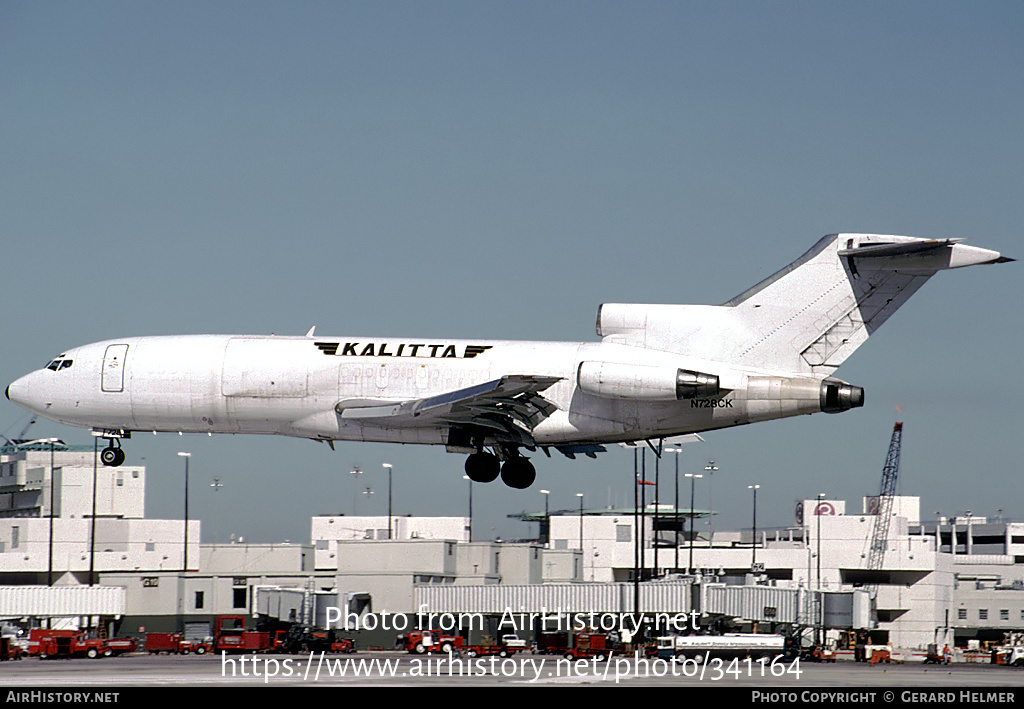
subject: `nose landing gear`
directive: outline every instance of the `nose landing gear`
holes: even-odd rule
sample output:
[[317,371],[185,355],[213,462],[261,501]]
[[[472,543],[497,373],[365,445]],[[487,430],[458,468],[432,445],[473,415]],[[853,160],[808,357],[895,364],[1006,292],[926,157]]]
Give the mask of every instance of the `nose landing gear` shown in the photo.
[[113,467],[118,467],[124,463],[126,456],[120,445],[120,438],[130,438],[130,432],[121,430],[94,430],[93,435],[104,438],[108,441],[108,445],[100,452],[99,456],[100,460],[104,466]]
[[100,459],[104,466],[115,467],[122,465],[125,460],[125,454],[122,449],[111,444],[100,452]]

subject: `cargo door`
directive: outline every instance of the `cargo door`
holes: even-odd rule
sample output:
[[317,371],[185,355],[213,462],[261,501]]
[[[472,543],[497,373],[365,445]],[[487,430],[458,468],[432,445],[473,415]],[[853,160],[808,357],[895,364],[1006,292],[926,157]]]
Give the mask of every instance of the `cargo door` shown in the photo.
[[124,392],[124,370],[126,354],[128,349],[127,343],[107,346],[104,356],[101,375],[101,388],[103,392]]

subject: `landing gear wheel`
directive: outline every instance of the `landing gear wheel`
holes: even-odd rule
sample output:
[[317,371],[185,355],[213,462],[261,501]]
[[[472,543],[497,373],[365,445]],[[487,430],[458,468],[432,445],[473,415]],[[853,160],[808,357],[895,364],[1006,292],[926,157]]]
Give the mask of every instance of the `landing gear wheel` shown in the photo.
[[497,457],[491,453],[480,452],[469,455],[465,464],[465,470],[467,475],[473,482],[486,483],[494,481],[498,476],[501,469],[500,463]]
[[517,489],[525,489],[530,487],[536,479],[536,471],[534,466],[528,459],[521,457],[517,457],[507,460],[501,468],[501,477],[503,482],[508,486]]
[[100,455],[100,459],[104,466],[115,467],[122,465],[125,460],[125,454],[123,450],[112,446],[108,446],[101,451]]

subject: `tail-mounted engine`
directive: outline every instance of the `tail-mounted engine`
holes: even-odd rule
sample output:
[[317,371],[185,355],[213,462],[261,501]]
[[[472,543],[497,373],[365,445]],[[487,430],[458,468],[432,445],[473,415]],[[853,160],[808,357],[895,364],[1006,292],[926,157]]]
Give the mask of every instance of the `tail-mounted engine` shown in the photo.
[[653,366],[591,361],[583,361],[578,367],[577,382],[580,389],[589,394],[605,398],[616,398],[649,401],[669,401],[710,397],[717,397],[720,393],[719,378],[715,375],[690,370]]
[[840,413],[853,408],[862,407],[864,403],[864,392],[863,388],[851,385],[841,381],[832,379],[826,379],[821,383],[819,396],[821,411],[828,413]]
[[823,380],[810,377],[758,376],[738,376],[726,372],[728,385],[722,386],[718,375],[680,368],[595,361],[580,362],[577,372],[577,384],[583,392],[597,397],[651,402],[711,399],[726,401],[729,412],[736,412],[744,406],[746,415],[754,419],[778,417],[819,412],[838,413],[864,405],[864,389],[830,377]]

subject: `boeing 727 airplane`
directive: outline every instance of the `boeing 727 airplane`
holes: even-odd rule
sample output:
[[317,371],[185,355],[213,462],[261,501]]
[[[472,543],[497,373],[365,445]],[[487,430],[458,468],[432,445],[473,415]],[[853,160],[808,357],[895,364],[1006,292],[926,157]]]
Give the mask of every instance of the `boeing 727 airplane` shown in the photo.
[[109,441],[100,459],[112,467],[125,461],[120,442],[134,431],[275,434],[329,442],[346,440],[445,445],[449,451],[468,454],[464,470],[474,482],[491,482],[500,476],[508,486],[523,489],[533,484],[537,472],[521,450],[593,455],[611,442],[658,441],[667,437],[816,412],[837,413],[864,405],[864,390],[834,377],[835,369],[938,270],[1013,260],[957,240],[859,234],[827,235],[793,263],[722,305],[602,304],[597,315],[598,342],[573,343],[316,336],[312,328],[305,337],[210,335],[123,338],[73,348],[6,387],[7,398],[32,412],[64,424],[89,428]]

